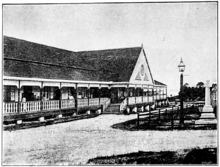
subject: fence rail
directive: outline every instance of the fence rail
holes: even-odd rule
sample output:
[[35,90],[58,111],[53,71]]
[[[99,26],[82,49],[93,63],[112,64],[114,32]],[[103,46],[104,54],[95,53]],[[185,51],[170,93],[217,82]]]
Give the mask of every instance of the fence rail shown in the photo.
[[[147,121],[149,127],[151,127],[151,123],[155,123],[159,126],[166,126],[171,127],[172,130],[175,127],[180,127],[180,122],[179,124],[175,124],[176,121],[180,121],[180,107],[178,106],[179,107],[174,107],[161,109],[157,110],[140,113],[137,114],[137,127],[141,126],[140,125],[140,120],[142,121],[144,120],[140,118],[145,118],[144,122],[145,121]],[[183,109],[185,110],[189,109],[188,110],[192,109],[192,110],[196,107],[203,107],[204,105],[204,103],[197,103],[193,105],[187,105],[186,108]],[[188,117],[186,117],[193,113],[188,112],[190,113],[183,113],[182,112],[184,121],[192,121],[193,119],[194,118]],[[196,126],[203,125],[207,125],[207,124],[196,124]],[[201,119],[214,119],[212,118],[198,118]],[[167,122],[163,124],[162,123],[163,121]],[[204,113],[210,113],[208,112],[201,112]],[[187,125],[190,126],[191,126],[191,124]],[[213,124],[209,124],[208,125],[212,125]],[[152,120],[155,119],[156,117],[156,120]],[[201,113],[200,111],[199,113]]]

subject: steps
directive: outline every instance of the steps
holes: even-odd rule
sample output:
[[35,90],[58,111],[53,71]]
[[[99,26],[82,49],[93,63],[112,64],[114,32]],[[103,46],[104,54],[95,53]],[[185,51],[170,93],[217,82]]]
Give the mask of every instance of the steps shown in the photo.
[[120,113],[120,104],[122,103],[117,103],[115,104],[110,104],[108,108],[102,113],[104,114],[116,114]]

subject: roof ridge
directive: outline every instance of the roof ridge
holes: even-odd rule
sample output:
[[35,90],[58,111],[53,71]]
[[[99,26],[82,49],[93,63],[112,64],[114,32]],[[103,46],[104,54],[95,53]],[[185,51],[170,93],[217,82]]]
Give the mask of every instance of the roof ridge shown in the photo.
[[108,51],[117,50],[130,49],[136,49],[134,48],[139,49],[137,48],[141,49],[141,47],[127,47],[125,48],[117,48],[107,49],[95,50],[81,51],[74,52],[77,53],[90,52],[103,51]]
[[31,43],[44,46],[53,48],[65,51],[76,53],[87,52],[100,51],[115,50],[130,49],[138,48],[140,49],[143,48],[139,46],[135,47],[131,47],[115,48],[105,49],[95,50],[79,51],[74,51],[61,48],[48,45],[35,42],[27,40],[14,37],[10,37],[10,36],[3,35],[4,39],[5,37],[8,38],[9,38],[22,41]]
[[12,37],[4,35],[3,34],[4,39],[5,37],[8,38],[9,38],[17,40],[26,42],[30,43],[44,46],[56,49],[65,51],[74,53],[78,53],[74,51],[61,48],[48,45],[35,42],[23,39]]

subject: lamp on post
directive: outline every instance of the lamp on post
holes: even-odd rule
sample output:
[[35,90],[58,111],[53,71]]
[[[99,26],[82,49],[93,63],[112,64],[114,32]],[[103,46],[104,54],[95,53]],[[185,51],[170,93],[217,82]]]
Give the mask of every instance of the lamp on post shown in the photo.
[[185,66],[182,60],[182,57],[179,65],[178,66],[180,74],[181,72],[180,79],[180,126],[183,126],[184,122],[183,111],[183,94],[182,96],[183,92],[183,73],[185,70]]

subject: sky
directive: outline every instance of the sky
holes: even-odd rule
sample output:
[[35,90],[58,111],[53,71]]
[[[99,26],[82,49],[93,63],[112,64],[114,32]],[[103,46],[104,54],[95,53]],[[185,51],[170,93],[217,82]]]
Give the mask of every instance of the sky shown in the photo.
[[186,66],[184,74],[184,83],[188,83],[191,86],[195,86],[200,81],[205,83],[207,79],[212,83],[217,83],[217,2],[156,3],[133,3],[129,3],[75,4],[64,4],[36,5],[32,4],[26,5],[3,5],[3,35],[9,36],[68,50],[75,51],[97,50],[106,49],[136,47],[141,47],[143,45],[152,74],[154,79],[166,84],[168,87],[168,94],[177,95],[180,88],[180,75],[178,67],[181,57]]

